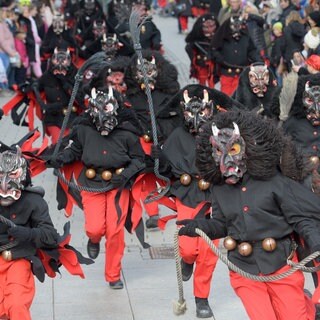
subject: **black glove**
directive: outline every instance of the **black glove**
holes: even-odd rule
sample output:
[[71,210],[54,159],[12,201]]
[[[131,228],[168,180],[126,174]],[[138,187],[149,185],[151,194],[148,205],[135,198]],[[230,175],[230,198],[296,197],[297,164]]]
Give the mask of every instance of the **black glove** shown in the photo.
[[184,226],[179,229],[178,235],[181,236],[183,235],[191,237],[196,237],[200,236],[196,233],[195,229],[197,228],[200,229],[208,235],[210,232],[210,227],[206,219],[185,219],[183,220],[176,221],[177,226],[178,225],[182,225]]
[[113,174],[112,179],[111,177],[111,182],[114,187],[114,188],[118,188],[124,185],[124,184],[126,180],[125,176],[124,176],[121,174]]
[[54,158],[52,158],[48,160],[47,160],[45,164],[47,168],[53,168],[58,169],[62,167],[64,163],[62,159],[58,157]]
[[0,120],[1,120],[4,113],[2,109],[0,109]]
[[8,234],[19,241],[19,242],[30,241],[34,240],[36,237],[36,230],[31,228],[20,226],[14,226],[16,227],[11,227],[7,230]]

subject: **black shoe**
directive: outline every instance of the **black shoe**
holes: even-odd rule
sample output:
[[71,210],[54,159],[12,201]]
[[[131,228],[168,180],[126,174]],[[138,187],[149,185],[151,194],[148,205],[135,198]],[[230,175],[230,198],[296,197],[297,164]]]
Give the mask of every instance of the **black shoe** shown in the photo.
[[196,316],[199,318],[208,318],[213,317],[214,319],[213,313],[208,303],[208,300],[205,298],[197,298],[197,297],[195,298],[196,304]]
[[100,243],[93,243],[89,238],[87,245],[87,250],[88,256],[92,259],[96,259],[98,257],[100,250]]
[[158,228],[158,225],[159,215],[155,215],[153,216],[152,216],[148,219],[146,221],[146,228],[151,229]]
[[193,263],[191,264],[189,264],[183,261],[183,259],[181,259],[180,262],[181,266],[182,278],[183,281],[188,281],[190,278],[193,272]]
[[109,281],[109,285],[111,289],[123,289],[124,286],[122,281],[120,280],[116,280],[118,281],[110,282]]

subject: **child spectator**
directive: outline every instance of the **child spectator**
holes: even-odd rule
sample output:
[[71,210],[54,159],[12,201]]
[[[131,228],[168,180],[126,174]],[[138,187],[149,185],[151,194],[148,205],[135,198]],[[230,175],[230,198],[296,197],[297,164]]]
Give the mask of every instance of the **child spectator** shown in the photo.
[[280,86],[282,85],[282,72],[281,68],[283,64],[283,57],[282,57],[285,45],[283,33],[283,26],[281,22],[277,22],[272,25],[272,30],[273,38],[271,51],[270,58],[270,67],[274,73]]
[[20,65],[16,65],[15,78],[16,82],[18,86],[26,82],[26,75],[27,69],[29,66],[29,58],[27,54],[26,41],[26,34],[23,29],[18,29],[18,30],[15,35],[15,46],[17,51],[18,51],[20,59]]

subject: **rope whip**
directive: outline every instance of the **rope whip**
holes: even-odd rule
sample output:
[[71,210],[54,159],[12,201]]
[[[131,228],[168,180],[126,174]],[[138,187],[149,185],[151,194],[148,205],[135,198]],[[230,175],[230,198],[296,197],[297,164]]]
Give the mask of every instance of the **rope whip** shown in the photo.
[[[147,96],[149,110],[150,114],[152,130],[153,143],[156,148],[158,145],[158,140],[157,131],[156,120],[151,92],[144,63],[142,52],[142,47],[140,43],[140,35],[141,27],[148,17],[144,17],[141,22],[141,14],[139,10],[133,9],[130,14],[129,23],[130,31],[133,43],[133,46],[136,53],[140,62],[144,80],[145,86],[145,92]],[[154,164],[154,172],[156,177],[166,182],[166,186],[162,188],[159,188],[148,195],[144,201],[144,203],[149,203],[158,200],[164,196],[168,191],[170,187],[170,179],[166,177],[161,175],[159,171],[159,159],[155,157]]]
[[[256,281],[261,282],[267,282],[276,281],[284,278],[289,276],[295,272],[299,270],[306,272],[316,272],[320,270],[320,265],[316,267],[305,267],[309,262],[320,256],[320,251],[317,251],[311,254],[299,262],[295,263],[290,260],[293,254],[293,251],[287,259],[287,263],[291,268],[284,272],[276,275],[266,276],[261,276],[253,275],[244,271],[231,262],[202,230],[196,227],[195,231],[209,246],[222,262],[227,265],[230,270],[235,272],[246,278]],[[174,251],[176,266],[178,287],[179,293],[179,297],[178,301],[174,302],[174,313],[177,315],[183,314],[186,310],[186,304],[185,300],[183,296],[183,290],[182,273],[181,269],[179,249],[178,238],[178,230],[175,231],[174,238]]]

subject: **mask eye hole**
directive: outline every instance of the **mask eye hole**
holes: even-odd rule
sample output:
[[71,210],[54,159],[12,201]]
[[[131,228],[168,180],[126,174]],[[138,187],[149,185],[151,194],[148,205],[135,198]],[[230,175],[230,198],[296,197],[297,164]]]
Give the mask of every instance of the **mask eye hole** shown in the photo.
[[11,172],[10,172],[8,176],[12,179],[15,179],[19,177],[21,172],[19,171],[21,170],[17,169],[15,170]]
[[240,144],[236,143],[234,144],[233,144],[231,148],[228,153],[228,154],[234,156],[232,155],[236,155],[240,153],[241,149],[241,148]]
[[313,100],[310,98],[305,98],[305,103],[308,105],[312,105],[313,104]]
[[223,155],[222,154],[222,151],[218,148],[215,150],[215,154],[219,156]]

